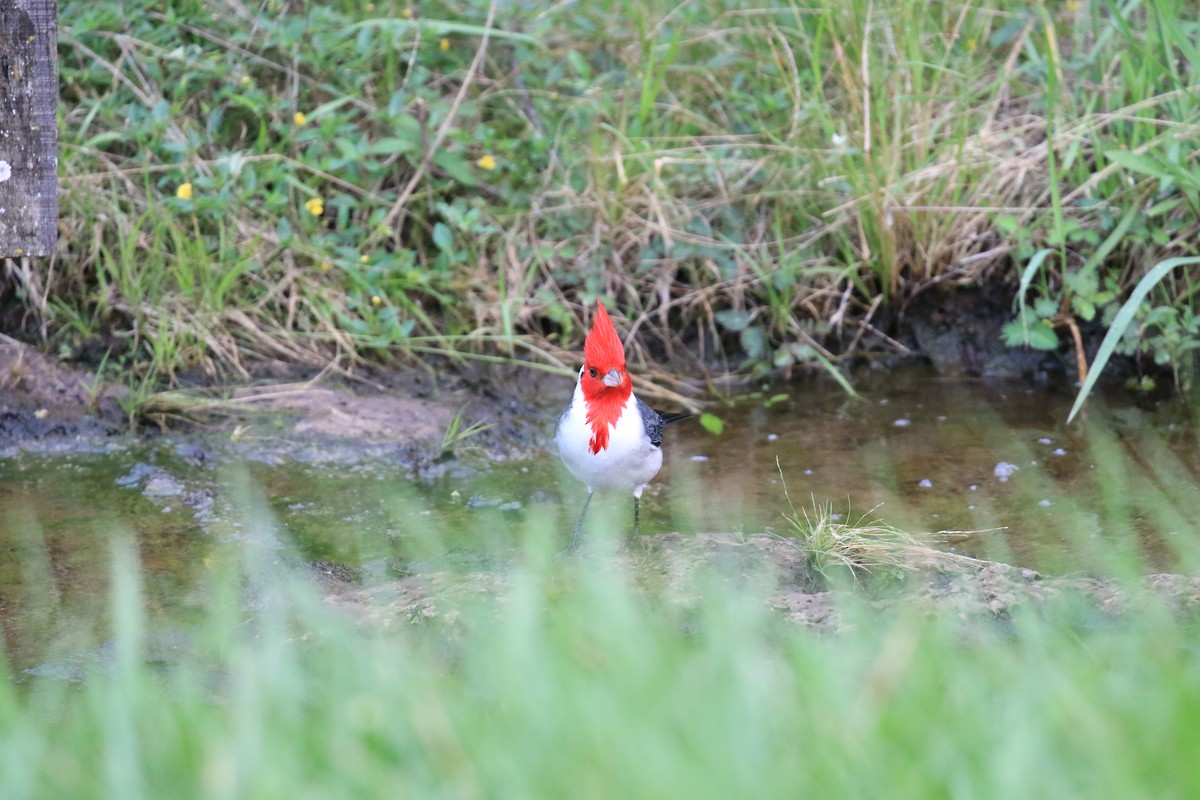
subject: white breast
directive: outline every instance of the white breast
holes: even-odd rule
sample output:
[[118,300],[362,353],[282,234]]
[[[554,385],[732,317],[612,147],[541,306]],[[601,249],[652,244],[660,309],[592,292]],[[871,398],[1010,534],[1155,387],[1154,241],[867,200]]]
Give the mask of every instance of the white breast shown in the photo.
[[591,453],[590,443],[593,433],[586,421],[586,408],[581,386],[577,383],[571,404],[559,420],[555,437],[560,456],[570,472],[592,491],[599,489],[618,489],[632,492],[635,497],[640,497],[645,486],[662,467],[662,448],[653,445],[645,431],[635,396],[631,393],[615,425],[611,425],[608,446],[595,454]]

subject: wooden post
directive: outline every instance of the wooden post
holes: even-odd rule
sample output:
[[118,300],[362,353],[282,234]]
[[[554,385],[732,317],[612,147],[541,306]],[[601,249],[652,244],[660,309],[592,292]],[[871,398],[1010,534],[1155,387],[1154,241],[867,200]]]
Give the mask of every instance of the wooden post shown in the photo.
[[57,229],[57,197],[56,192],[57,146],[56,104],[58,95],[56,62],[57,46],[56,0],[0,0],[0,257],[45,256],[54,252]]

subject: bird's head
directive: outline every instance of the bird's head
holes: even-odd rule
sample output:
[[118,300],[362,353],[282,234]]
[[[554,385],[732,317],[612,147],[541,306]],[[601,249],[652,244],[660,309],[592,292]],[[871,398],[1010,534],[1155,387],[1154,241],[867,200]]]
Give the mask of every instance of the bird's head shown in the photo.
[[584,350],[585,362],[580,377],[580,383],[585,399],[590,401],[603,400],[623,404],[631,392],[631,381],[626,369],[624,348],[603,305],[597,301],[597,312],[593,325],[585,341]]
[[597,454],[608,446],[610,428],[617,423],[632,392],[631,380],[626,369],[624,348],[606,311],[598,300],[596,317],[584,345],[585,362],[580,374],[579,384],[585,401],[586,421],[593,431],[590,443],[592,453]]

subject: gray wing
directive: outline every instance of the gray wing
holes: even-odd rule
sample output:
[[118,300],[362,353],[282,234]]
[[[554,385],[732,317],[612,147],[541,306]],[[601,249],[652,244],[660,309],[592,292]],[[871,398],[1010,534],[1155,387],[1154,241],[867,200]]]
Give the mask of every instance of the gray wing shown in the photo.
[[645,430],[653,446],[660,447],[662,442],[663,420],[660,414],[640,399],[635,397],[637,407]]

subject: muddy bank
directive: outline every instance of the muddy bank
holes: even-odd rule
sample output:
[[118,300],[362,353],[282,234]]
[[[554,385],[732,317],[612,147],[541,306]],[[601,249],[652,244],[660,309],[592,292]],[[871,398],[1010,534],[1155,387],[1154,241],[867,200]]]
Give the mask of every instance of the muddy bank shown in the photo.
[[375,460],[425,473],[449,455],[467,448],[495,459],[526,455],[542,446],[541,409],[535,406],[545,384],[552,382],[559,391],[570,382],[540,372],[518,370],[519,376],[470,367],[438,376],[427,370],[406,369],[368,374],[358,380],[317,376],[313,380],[280,382],[284,375],[269,383],[226,390],[197,389],[161,392],[140,406],[138,424],[129,417],[127,388],[98,383],[94,374],[56,362],[30,346],[0,334],[0,454],[87,452],[164,438],[189,441],[218,455],[225,453],[271,463],[292,459],[308,463],[357,463]]
[[[1041,384],[1057,378],[1075,379],[1074,354],[1065,347],[1050,352],[1005,346],[1002,336],[1003,326],[1013,318],[1011,298],[998,296],[978,289],[959,288],[952,291],[932,288],[911,299],[897,325],[901,339],[909,346],[913,356],[927,360],[942,377],[965,375],[982,378],[1023,380]],[[1090,359],[1099,343],[1099,338],[1089,335],[1087,352]]]
[[40,353],[33,347],[0,334],[0,455],[27,446],[42,449],[62,449],[92,446],[120,433],[127,428],[120,402],[121,392],[98,385],[95,376],[67,368]]
[[[543,445],[544,430],[528,421],[546,414],[549,397],[568,398],[571,379],[537,370],[467,361],[360,367],[353,373],[314,375],[311,369],[267,360],[252,367],[257,386],[164,391],[139,404],[137,421],[130,418],[127,387],[98,382],[94,372],[71,367],[39,353],[34,347],[0,334],[0,448],[30,448],[69,447],[72,441],[93,443],[138,427],[149,435],[198,429],[229,434],[242,425],[252,426],[265,436],[273,437],[281,458],[290,449],[278,437],[409,447],[409,462],[439,455],[429,449],[440,442],[457,414],[464,428],[476,423],[486,427],[475,435],[475,444],[498,456],[529,452]],[[964,376],[1044,383],[1074,379],[1075,353],[1065,344],[1053,353],[1007,347],[1000,330],[1012,318],[1011,299],[978,289],[932,287],[909,299],[902,308],[880,311],[876,341],[845,367],[853,373],[861,391],[871,391],[872,373],[855,369],[856,365],[889,366],[925,361],[942,377]],[[698,365],[694,353],[662,353],[664,367],[686,376],[729,367],[724,361]],[[1090,360],[1103,330],[1085,330],[1085,353]],[[834,353],[850,342],[829,341]],[[732,339],[724,349],[735,353],[740,346]],[[1120,363],[1107,369],[1120,372]]]

